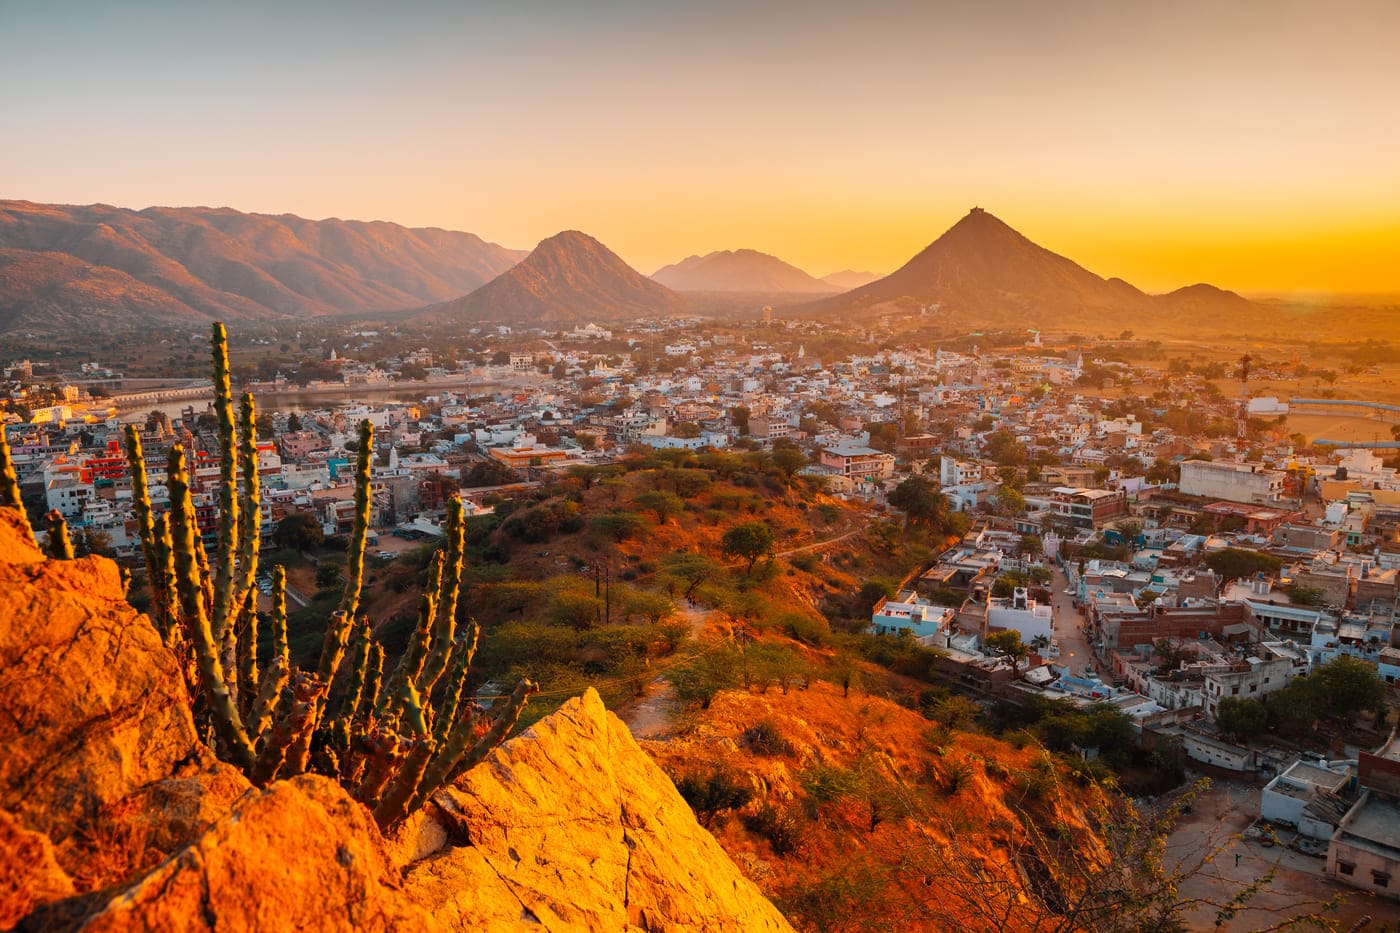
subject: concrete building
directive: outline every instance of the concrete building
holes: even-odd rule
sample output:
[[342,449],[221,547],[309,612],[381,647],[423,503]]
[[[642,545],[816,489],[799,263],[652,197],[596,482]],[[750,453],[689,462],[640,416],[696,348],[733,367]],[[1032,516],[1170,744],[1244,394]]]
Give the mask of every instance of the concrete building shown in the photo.
[[1339,824],[1330,841],[1325,870],[1327,875],[1337,881],[1387,898],[1400,900],[1400,742],[1393,731],[1388,742],[1375,753],[1361,751],[1358,761],[1357,783],[1362,790],[1361,796]]
[[1118,519],[1127,517],[1129,511],[1126,494],[1121,490],[1103,490],[1069,487],[1057,487],[1051,491],[1051,507],[1056,518],[1076,528],[1097,530]]
[[1052,608],[1048,605],[1042,605],[1029,598],[1026,589],[1017,587],[1011,598],[990,598],[987,604],[986,621],[988,629],[998,629],[1018,632],[1023,643],[1029,645],[1038,638],[1043,638],[1047,644],[1052,637]]
[[1351,803],[1344,793],[1350,780],[1349,763],[1339,763],[1339,771],[1320,763],[1311,763],[1299,760],[1271,780],[1261,792],[1261,815],[1269,821],[1295,827],[1300,833],[1315,839],[1330,841]]
[[906,630],[918,639],[939,634],[940,630],[949,628],[955,615],[954,609],[933,604],[906,589],[892,597],[881,598],[874,607],[872,613],[871,630],[876,634],[896,634]]
[[1266,504],[1276,502],[1283,496],[1285,472],[1266,469],[1260,464],[1187,460],[1182,463],[1179,487],[1184,494],[1249,504]]
[[864,446],[852,444],[841,444],[821,449],[820,463],[838,471],[844,476],[853,480],[866,479],[877,481],[887,479],[894,474],[895,459],[892,455]]

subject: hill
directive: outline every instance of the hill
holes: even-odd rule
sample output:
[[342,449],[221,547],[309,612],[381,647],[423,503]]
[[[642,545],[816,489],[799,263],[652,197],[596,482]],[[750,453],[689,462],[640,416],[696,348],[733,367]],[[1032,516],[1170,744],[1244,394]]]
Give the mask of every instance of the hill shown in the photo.
[[73,325],[115,327],[219,318],[232,321],[291,316],[366,313],[415,308],[472,290],[515,264],[524,255],[464,232],[335,219],[316,221],[289,215],[248,214],[225,208],[150,208],[138,211],[103,205],[71,206],[0,200],[0,329],[50,330]]
[[635,271],[599,241],[579,231],[564,231],[541,242],[523,261],[476,290],[460,298],[431,307],[416,318],[425,322],[469,322],[478,321],[529,322],[577,322],[624,319],[682,311],[687,303],[673,291]]
[[1246,312],[1266,318],[1268,312],[1233,293],[1202,284],[1161,296],[1149,295],[1121,279],[1102,277],[1035,243],[987,211],[975,208],[893,274],[839,296],[811,303],[797,310],[817,314],[888,310],[919,310],[944,314],[964,325],[1036,325],[1044,327],[1102,327],[1104,322],[1147,330],[1180,325],[1213,324]]
[[839,289],[774,256],[750,249],[713,251],[705,256],[692,256],[657,271],[650,277],[673,290],[704,292],[782,293],[828,293]]
[[883,276],[873,272],[847,269],[821,277],[821,281],[841,291],[845,291],[860,287],[878,280]]

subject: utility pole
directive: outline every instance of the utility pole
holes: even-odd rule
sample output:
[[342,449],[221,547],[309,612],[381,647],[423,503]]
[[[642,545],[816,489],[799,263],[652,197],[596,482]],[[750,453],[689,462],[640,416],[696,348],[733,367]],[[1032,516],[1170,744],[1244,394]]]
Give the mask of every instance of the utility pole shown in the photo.
[[611,617],[611,601],[610,597],[611,589],[611,565],[609,560],[605,567],[605,586],[604,590],[605,610],[605,624],[610,625]]
[[1246,444],[1248,399],[1247,394],[1247,385],[1252,357],[1247,353],[1240,359],[1240,397],[1237,418],[1237,454],[1242,462]]

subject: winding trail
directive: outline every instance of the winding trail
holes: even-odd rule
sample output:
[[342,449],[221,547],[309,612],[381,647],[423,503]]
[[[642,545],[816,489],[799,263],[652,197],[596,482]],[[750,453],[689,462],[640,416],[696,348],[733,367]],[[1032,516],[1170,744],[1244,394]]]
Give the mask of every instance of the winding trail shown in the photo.
[[[674,689],[665,676],[658,676],[647,684],[643,696],[627,704],[623,709],[615,711],[628,727],[636,739],[661,739],[673,735],[672,721],[676,708]],[[718,615],[718,610],[701,608],[697,606],[677,606],[676,617],[687,622],[691,638],[698,638],[709,620]]]

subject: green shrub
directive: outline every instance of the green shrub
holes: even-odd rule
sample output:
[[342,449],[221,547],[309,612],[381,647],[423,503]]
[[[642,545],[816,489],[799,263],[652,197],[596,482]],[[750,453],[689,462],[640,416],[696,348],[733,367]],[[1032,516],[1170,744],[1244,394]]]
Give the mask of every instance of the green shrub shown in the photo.
[[752,798],[752,790],[741,782],[732,771],[717,766],[705,775],[692,774],[683,776],[675,782],[677,790],[696,814],[698,821],[707,828],[712,827],[718,816],[743,806]]
[[790,756],[794,750],[791,744],[784,739],[773,721],[765,719],[758,722],[744,731],[739,738],[741,743],[756,754],[768,756]]
[[741,820],[746,829],[768,840],[776,855],[788,855],[798,850],[802,840],[802,822],[797,815],[786,809],[779,809],[765,802],[755,812],[741,815]]

